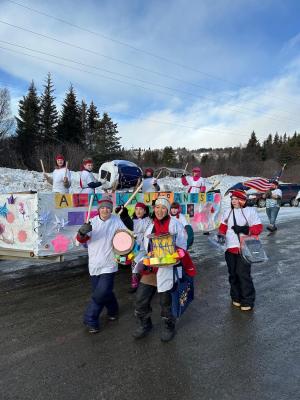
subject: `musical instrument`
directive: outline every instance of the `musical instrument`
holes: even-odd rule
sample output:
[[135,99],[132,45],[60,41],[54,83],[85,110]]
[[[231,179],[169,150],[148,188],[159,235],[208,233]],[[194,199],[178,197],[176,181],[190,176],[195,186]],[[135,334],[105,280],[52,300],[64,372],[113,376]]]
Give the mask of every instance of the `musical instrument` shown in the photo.
[[115,234],[112,241],[113,250],[115,254],[115,259],[118,263],[126,265],[131,264],[134,258],[134,256],[137,251],[137,245],[135,241],[134,235],[129,231],[124,229],[119,229]]
[[175,241],[175,235],[167,234],[157,236],[153,234],[149,235],[150,247],[150,251],[147,256],[143,261],[144,265],[150,267],[164,267],[172,265],[177,264],[182,255],[179,250],[176,250]]

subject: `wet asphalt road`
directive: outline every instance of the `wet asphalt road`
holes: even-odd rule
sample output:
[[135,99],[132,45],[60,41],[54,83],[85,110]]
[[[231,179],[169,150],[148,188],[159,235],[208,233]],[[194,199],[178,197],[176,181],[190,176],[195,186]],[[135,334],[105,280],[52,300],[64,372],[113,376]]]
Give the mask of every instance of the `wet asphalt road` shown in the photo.
[[300,268],[299,219],[291,223],[279,224],[280,229],[273,237],[262,237],[271,260],[266,264],[253,267],[253,273],[257,294],[255,312],[246,314],[232,308],[230,304],[226,267],[222,255],[216,255],[203,235],[197,236],[194,248],[194,255],[199,266],[199,271],[196,281],[196,299],[177,325],[178,333],[172,342],[166,344],[160,343],[159,334],[160,325],[157,298],[154,302],[154,330],[148,337],[140,341],[134,341],[130,336],[135,324],[132,313],[134,296],[127,293],[129,282],[129,272],[125,268],[117,275],[116,292],[120,302],[120,321],[107,323],[103,317],[103,330],[98,335],[88,335],[81,324],[82,313],[89,298],[89,284],[86,266],[59,267],[26,269],[17,274],[0,274],[0,369],[1,399],[60,400],[128,399],[133,400],[163,399],[244,400],[267,400],[299,399],[300,387]]

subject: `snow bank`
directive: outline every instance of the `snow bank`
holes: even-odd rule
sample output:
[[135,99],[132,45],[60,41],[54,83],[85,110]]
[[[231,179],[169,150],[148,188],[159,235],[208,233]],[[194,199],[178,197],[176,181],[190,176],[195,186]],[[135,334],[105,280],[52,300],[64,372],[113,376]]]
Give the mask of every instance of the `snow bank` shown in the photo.
[[[35,191],[48,192],[52,190],[52,186],[45,181],[41,172],[7,168],[0,168],[0,193],[14,193],[24,191]],[[207,188],[210,188],[215,182],[220,181],[220,183],[217,187],[223,195],[228,188],[238,182],[249,179],[249,177],[239,176],[229,176],[225,174],[221,175],[215,175],[207,178]],[[181,178],[176,178],[167,177],[157,180],[161,188],[161,191],[171,191],[175,192],[188,190],[181,183]],[[76,193],[80,192],[80,187],[79,182],[80,176],[80,172],[71,171],[72,183],[71,192]]]

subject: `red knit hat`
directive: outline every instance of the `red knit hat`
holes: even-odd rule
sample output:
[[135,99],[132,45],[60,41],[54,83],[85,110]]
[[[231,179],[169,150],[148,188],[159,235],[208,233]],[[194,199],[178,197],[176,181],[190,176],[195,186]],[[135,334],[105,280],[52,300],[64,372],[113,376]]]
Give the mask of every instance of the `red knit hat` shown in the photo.
[[233,190],[231,193],[231,197],[235,197],[241,200],[245,200],[246,202],[247,198],[247,195],[245,191],[241,190]]
[[92,162],[94,161],[90,158],[86,159],[83,160],[83,165],[90,164],[94,163]]
[[174,209],[178,209],[179,211],[180,207],[180,204],[177,202],[173,202],[171,205],[171,209],[174,208]]
[[138,208],[143,208],[146,212],[146,205],[144,203],[140,202],[138,202],[137,204],[136,202],[135,208],[140,207]]
[[145,170],[145,174],[148,172],[152,174],[153,175],[154,174],[154,170],[151,168],[146,168]]
[[61,160],[65,161],[65,159],[63,155],[61,154],[57,154],[55,158],[56,161]]
[[201,171],[200,167],[194,167],[192,170],[192,172],[196,172],[200,174],[201,172]]

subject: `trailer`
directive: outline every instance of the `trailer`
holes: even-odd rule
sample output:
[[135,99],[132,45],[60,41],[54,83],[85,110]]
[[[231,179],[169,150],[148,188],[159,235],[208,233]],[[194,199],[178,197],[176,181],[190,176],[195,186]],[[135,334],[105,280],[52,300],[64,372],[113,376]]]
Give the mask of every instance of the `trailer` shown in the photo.
[[[0,194],[0,259],[41,258],[50,257],[61,261],[66,254],[74,254],[82,255],[88,250],[76,242],[76,235],[79,228],[86,220],[90,202],[93,195],[80,193],[67,194],[49,193],[44,192],[28,193],[17,193]],[[152,193],[136,193],[127,206],[130,215],[134,212],[136,202],[143,202],[151,208],[158,196],[165,196],[171,203],[176,200],[181,206],[181,212],[186,215],[195,232],[210,231],[217,228],[220,222],[221,212],[221,194],[212,192],[208,193],[161,192]],[[118,191],[111,194],[114,206],[125,204],[131,196],[131,192]],[[98,202],[102,197],[104,193],[96,193],[93,198],[90,219],[98,214]]]

